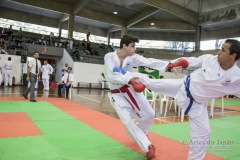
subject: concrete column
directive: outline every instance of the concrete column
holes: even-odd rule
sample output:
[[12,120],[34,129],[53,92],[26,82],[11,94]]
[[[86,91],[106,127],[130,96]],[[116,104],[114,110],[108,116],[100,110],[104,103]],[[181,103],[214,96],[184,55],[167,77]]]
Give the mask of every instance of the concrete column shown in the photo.
[[59,31],[59,38],[61,38],[62,30],[62,23],[59,21],[58,27]]
[[128,32],[127,26],[123,26],[121,29],[121,36],[122,38],[124,34],[125,36]]
[[200,46],[201,34],[201,26],[198,25],[196,29],[195,40],[195,51],[196,51],[200,50]]
[[111,32],[107,32],[107,41],[108,39],[107,44],[110,45],[110,36]]
[[74,24],[75,20],[73,19],[75,19],[75,15],[71,14],[69,15],[68,24],[68,37],[69,39],[73,38]]

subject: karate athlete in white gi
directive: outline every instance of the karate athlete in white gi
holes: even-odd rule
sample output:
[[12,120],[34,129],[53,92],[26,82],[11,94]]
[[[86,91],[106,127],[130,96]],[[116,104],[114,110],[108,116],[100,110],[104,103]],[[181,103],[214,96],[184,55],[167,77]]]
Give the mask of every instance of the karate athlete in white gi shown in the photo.
[[3,70],[4,64],[1,60],[1,56],[0,59],[0,87],[2,83],[4,78],[3,77]]
[[8,57],[8,61],[6,62],[4,67],[5,69],[5,73],[4,86],[9,86],[7,85],[12,86],[12,71],[13,65],[11,59],[11,57]]
[[44,87],[44,91],[49,91],[49,82],[50,74],[54,73],[53,72],[53,69],[51,65],[47,63],[49,62],[46,60],[44,60],[44,64],[41,68],[42,74],[42,82]]
[[[130,35],[124,35],[121,39],[120,45],[120,49],[113,52],[107,53],[104,58],[106,72],[108,76],[109,80],[108,82],[111,93],[109,93],[109,98],[112,105],[115,109],[119,117],[125,126],[129,134],[137,143],[146,154],[147,159],[150,160],[154,157],[155,153],[155,149],[149,140],[147,136],[149,127],[152,123],[154,118],[155,113],[147,100],[143,94],[135,92],[132,88],[127,86],[130,80],[134,81],[135,79],[131,71],[133,67],[141,66],[145,66],[151,68],[157,69],[161,72],[164,72],[169,62],[162,61],[155,59],[149,58],[145,58],[135,53],[136,49],[134,43],[139,41],[138,37]],[[118,67],[125,70],[126,72],[124,75],[118,72],[113,72],[114,67]],[[133,121],[132,118],[136,119],[138,123],[136,125]]]
[[216,56],[207,54],[197,58],[193,57],[185,58],[188,62],[190,67],[200,67],[184,79],[159,79],[157,80],[149,79],[148,76],[138,73],[139,81],[146,85],[146,87],[153,91],[161,93],[174,98],[179,106],[185,110],[185,114],[189,115],[190,131],[190,148],[188,156],[188,160],[200,160],[204,159],[210,135],[209,119],[206,105],[209,100],[227,95],[235,95],[240,97],[240,68],[238,68],[235,62],[240,58],[240,42],[235,40],[227,39],[223,44],[221,49]]
[[101,73],[101,76],[99,80],[101,84],[101,88],[104,89],[107,82],[106,78],[105,77],[104,73]]

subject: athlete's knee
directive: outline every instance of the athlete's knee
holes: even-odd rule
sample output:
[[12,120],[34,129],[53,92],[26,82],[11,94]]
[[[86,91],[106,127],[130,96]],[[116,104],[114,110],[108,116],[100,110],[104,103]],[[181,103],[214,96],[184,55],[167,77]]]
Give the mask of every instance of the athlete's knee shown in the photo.
[[152,122],[155,116],[155,113],[153,112],[147,112],[149,113],[145,114],[145,116],[141,118],[141,121],[150,122],[151,121]]
[[199,134],[203,134],[201,135],[205,137],[210,137],[211,130],[209,125],[207,125],[203,127],[202,128],[201,130],[203,131]]

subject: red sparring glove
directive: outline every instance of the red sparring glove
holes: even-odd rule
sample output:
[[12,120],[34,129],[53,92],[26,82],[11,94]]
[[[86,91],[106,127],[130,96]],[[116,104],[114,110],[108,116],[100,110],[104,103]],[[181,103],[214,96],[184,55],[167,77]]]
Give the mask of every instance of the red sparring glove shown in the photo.
[[169,63],[167,67],[167,69],[171,70],[172,68],[177,67],[181,67],[185,69],[187,68],[189,64],[188,65],[188,61],[184,58],[180,58],[175,62],[173,63]]
[[139,92],[139,93],[144,91],[145,89],[145,85],[143,83],[139,82],[135,81],[137,80],[131,79],[129,82],[129,84],[131,84],[135,92]]

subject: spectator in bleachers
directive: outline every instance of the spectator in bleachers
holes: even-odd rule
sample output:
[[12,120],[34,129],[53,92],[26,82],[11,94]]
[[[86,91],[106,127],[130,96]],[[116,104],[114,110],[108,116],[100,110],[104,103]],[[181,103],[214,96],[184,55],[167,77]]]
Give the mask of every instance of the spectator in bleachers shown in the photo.
[[73,43],[74,39],[72,37],[70,40],[69,38],[68,45],[69,47],[68,48],[72,49],[73,47]]
[[99,46],[99,48],[101,48],[105,49],[106,47],[107,46],[103,43],[102,42]]
[[85,50],[87,49],[86,45],[87,46],[86,44],[88,43],[84,40],[86,39],[83,39],[80,50],[86,51]]
[[88,32],[86,36],[87,38],[87,42],[91,41],[89,40],[90,36],[90,34],[92,33]]
[[50,46],[53,46],[54,42],[54,33],[52,31],[49,36],[50,38]]
[[7,47],[7,45],[5,43],[4,45],[0,47],[1,54],[8,54]]
[[79,60],[80,59],[80,55],[79,51],[77,47],[75,47],[75,49],[72,53],[73,58],[75,59],[75,58]]
[[111,45],[108,45],[107,52],[113,52],[114,50]]
[[33,43],[33,42],[32,38],[27,38],[26,43],[34,44]]
[[10,38],[10,37],[13,38],[13,34],[12,25],[10,25],[10,26],[6,32],[7,37]]
[[0,38],[2,38],[3,30],[4,29],[0,28]]
[[4,39],[5,41],[7,38],[6,32],[4,27],[1,32],[0,38]]
[[42,35],[41,40],[40,38],[38,44],[41,45],[46,45],[45,35]]
[[90,46],[91,46],[91,45],[90,41],[87,41],[87,45],[86,48],[87,46],[87,50],[91,55],[95,55],[94,54]]
[[1,38],[0,41],[0,47],[2,47],[5,43],[3,38]]
[[22,55],[23,49],[22,43],[19,42],[14,51],[14,55]]
[[17,43],[20,42],[22,42],[23,35],[22,30],[22,28],[20,28],[17,34],[17,40],[16,38]]

